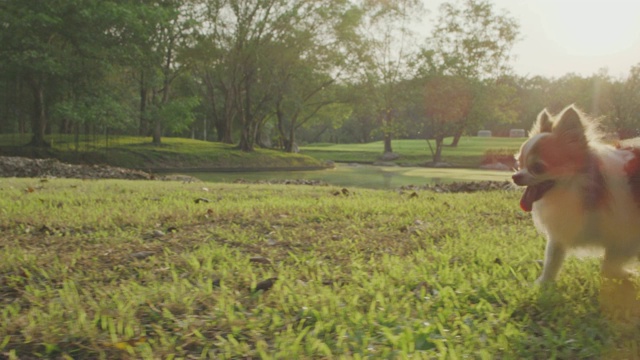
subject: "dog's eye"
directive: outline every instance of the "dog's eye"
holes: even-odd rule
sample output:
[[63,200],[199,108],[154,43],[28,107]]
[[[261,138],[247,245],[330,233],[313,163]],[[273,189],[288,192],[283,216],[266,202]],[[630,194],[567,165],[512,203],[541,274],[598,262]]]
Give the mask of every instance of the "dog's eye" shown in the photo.
[[535,175],[539,175],[544,173],[546,171],[546,167],[543,163],[537,162],[536,162],[529,167],[529,171]]

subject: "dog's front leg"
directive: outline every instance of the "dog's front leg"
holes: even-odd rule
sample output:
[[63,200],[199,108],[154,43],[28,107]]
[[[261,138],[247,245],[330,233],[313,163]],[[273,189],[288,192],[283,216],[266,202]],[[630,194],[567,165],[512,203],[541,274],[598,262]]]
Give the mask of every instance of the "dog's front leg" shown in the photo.
[[536,281],[536,283],[544,283],[553,281],[556,277],[566,256],[566,249],[559,244],[549,239],[546,246],[545,252],[545,256],[542,274]]

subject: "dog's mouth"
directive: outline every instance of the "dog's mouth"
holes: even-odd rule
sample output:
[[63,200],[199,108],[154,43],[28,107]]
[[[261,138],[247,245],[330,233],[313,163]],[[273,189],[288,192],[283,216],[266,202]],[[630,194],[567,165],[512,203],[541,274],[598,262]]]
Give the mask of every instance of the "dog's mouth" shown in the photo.
[[522,210],[528,212],[532,211],[533,203],[543,197],[543,195],[553,187],[555,183],[553,180],[547,180],[543,182],[535,185],[531,185],[527,186],[525,191],[520,201],[520,206]]

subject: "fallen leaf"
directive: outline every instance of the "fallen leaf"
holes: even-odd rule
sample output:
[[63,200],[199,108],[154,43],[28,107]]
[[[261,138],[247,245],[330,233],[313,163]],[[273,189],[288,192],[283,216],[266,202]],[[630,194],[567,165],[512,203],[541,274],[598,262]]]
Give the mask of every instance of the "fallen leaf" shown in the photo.
[[205,198],[197,198],[196,200],[195,198],[195,203],[198,204],[202,202],[205,203],[209,203],[210,201],[209,199]]
[[417,198],[418,196],[417,192],[412,192],[409,196],[410,200],[412,198]]
[[140,251],[142,252],[137,252],[130,255],[132,257],[136,259],[144,259],[151,256],[155,254],[153,251]]
[[257,257],[252,257],[248,260],[251,262],[256,263],[266,264],[270,265],[272,263],[271,260],[268,259],[260,256],[255,256]]
[[257,283],[255,288],[252,292],[262,291],[266,291],[272,288],[275,283],[278,279],[277,277],[274,277],[267,279],[258,283]]
[[168,228],[167,229],[167,233],[171,233],[178,232],[178,229],[176,227],[172,226]]
[[342,188],[341,191],[343,195],[348,196],[349,194],[349,190],[345,188]]

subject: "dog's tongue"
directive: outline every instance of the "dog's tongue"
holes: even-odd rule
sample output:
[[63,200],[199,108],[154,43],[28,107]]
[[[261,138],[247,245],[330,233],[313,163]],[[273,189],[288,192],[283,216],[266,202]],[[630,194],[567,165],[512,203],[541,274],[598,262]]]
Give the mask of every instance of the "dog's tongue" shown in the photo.
[[543,197],[544,194],[553,187],[555,181],[548,180],[539,184],[527,186],[527,187],[520,201],[520,206],[522,210],[528,212],[532,211],[533,203]]

